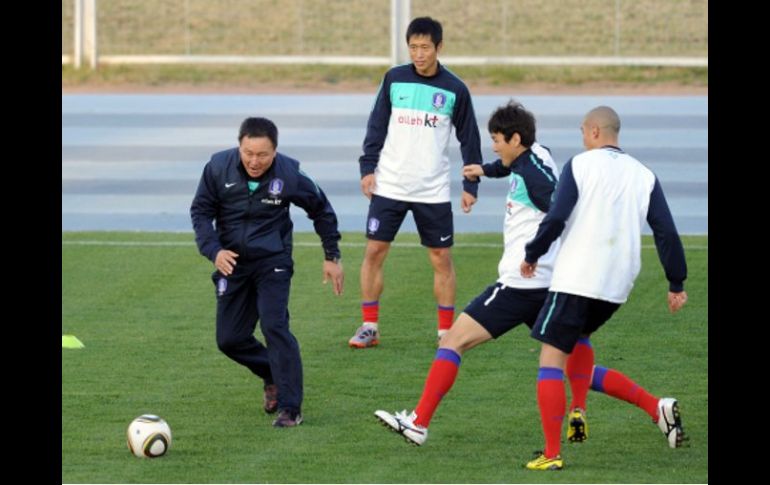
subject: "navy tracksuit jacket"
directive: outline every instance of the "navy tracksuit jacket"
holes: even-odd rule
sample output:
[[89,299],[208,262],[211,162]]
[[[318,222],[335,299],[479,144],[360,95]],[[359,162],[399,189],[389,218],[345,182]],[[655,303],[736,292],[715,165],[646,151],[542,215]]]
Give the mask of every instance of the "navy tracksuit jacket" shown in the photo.
[[[278,152],[272,165],[259,179],[250,179],[241,162],[238,147],[214,154],[205,167],[190,210],[197,245],[200,253],[213,262],[221,249],[232,250],[239,255],[233,274],[227,277],[216,271],[212,275],[217,297],[216,340],[221,351],[259,376],[268,384],[277,383],[279,408],[300,411],[303,397],[302,367],[298,343],[289,328],[288,299],[293,268],[292,251],[292,222],[289,215],[289,204],[293,203],[305,210],[314,223],[315,232],[320,236],[326,259],[339,257],[337,218],[325,194],[299,167],[299,162]],[[253,334],[258,320],[267,346],[257,341]],[[257,187],[251,193],[248,182]]]

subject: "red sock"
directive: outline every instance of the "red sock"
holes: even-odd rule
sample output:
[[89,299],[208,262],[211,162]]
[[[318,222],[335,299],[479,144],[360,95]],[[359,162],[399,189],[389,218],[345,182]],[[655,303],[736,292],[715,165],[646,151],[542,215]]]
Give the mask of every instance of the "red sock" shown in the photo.
[[538,374],[537,387],[537,399],[541,417],[542,426],[546,441],[544,453],[547,458],[554,458],[560,454],[560,439],[566,401],[566,397],[563,380],[563,369],[548,367],[540,367]]
[[616,370],[595,366],[591,389],[597,391],[602,392],[615,398],[624,400],[637,406],[649,414],[653,420],[657,422],[658,416],[657,405],[659,398],[652,395],[629,378]]
[[454,306],[446,306],[438,305],[437,309],[438,317],[438,330],[449,330],[453,324],[454,318]]
[[367,302],[361,302],[362,320],[363,322],[378,323],[378,319],[379,305],[378,301],[371,301]]
[[462,357],[453,350],[445,348],[438,348],[436,355],[425,382],[423,393],[415,409],[415,413],[417,417],[414,422],[421,426],[428,427],[431,419],[442,398],[450,390],[454,383],[458,372]]
[[591,375],[594,364],[594,354],[589,338],[580,338],[569,356],[566,365],[566,373],[569,380],[572,393],[572,400],[568,409],[580,408],[586,411],[586,397],[591,384]]

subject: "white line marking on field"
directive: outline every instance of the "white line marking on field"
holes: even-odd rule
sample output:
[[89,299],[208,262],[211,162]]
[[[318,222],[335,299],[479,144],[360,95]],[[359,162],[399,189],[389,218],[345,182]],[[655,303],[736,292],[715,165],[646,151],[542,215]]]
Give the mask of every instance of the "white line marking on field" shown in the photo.
[[[63,240],[61,245],[84,246],[105,246],[128,247],[195,247],[195,243],[191,241],[121,241],[99,240]],[[503,243],[484,243],[460,242],[455,243],[453,247],[460,248],[482,248],[503,249]],[[420,244],[411,242],[394,242],[392,247],[403,248],[419,248],[424,247]],[[312,242],[301,241],[292,243],[298,247],[322,247],[320,242]],[[339,242],[340,247],[365,247],[366,243],[362,242]],[[708,246],[700,245],[685,245],[685,249],[697,251],[708,250]],[[654,249],[655,245],[642,245],[642,249]]]

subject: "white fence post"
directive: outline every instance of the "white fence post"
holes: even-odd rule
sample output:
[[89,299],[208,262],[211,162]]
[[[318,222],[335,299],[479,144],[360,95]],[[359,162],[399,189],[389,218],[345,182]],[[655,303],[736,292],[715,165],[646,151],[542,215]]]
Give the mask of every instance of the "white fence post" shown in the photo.
[[405,37],[408,26],[411,19],[411,0],[391,0],[391,60],[393,65],[406,63],[409,59],[408,50]]
[[74,0],[74,67],[77,69],[81,68],[83,47],[83,0]]
[[89,62],[91,68],[95,69],[97,65],[97,29],[96,0],[75,0],[83,2],[82,13],[82,37],[83,35],[82,49]]
[[621,0],[616,0],[615,5],[615,16],[614,49],[614,55],[620,57],[620,48],[621,26]]

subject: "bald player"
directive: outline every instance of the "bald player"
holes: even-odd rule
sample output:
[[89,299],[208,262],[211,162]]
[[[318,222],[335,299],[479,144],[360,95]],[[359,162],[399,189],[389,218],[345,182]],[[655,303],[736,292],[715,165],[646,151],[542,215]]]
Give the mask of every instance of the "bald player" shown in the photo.
[[[565,164],[549,211],[540,224],[535,236],[525,247],[525,257],[520,266],[521,275],[530,279],[536,274],[538,259],[547,252],[552,243],[561,236],[561,247],[554,263],[550,289],[530,335],[542,343],[537,382],[537,398],[545,440],[545,449],[525,465],[531,470],[559,470],[565,465],[560,455],[560,436],[566,401],[563,379],[567,357],[588,341],[590,335],[603,325],[628,297],[641,266],[641,229],[645,219],[652,229],[658,254],[668,281],[668,308],[674,314],[688,301],[684,286],[687,270],[683,247],[661,186],[655,174],[619,147],[620,118],[611,107],[599,106],[587,112],[580,127],[586,151],[574,157]],[[681,446],[684,436],[677,399],[663,398],[658,400],[648,399],[649,412],[673,448]],[[606,386],[606,377],[597,366],[592,373],[591,388]],[[589,374],[593,366],[592,350],[583,364]]]

